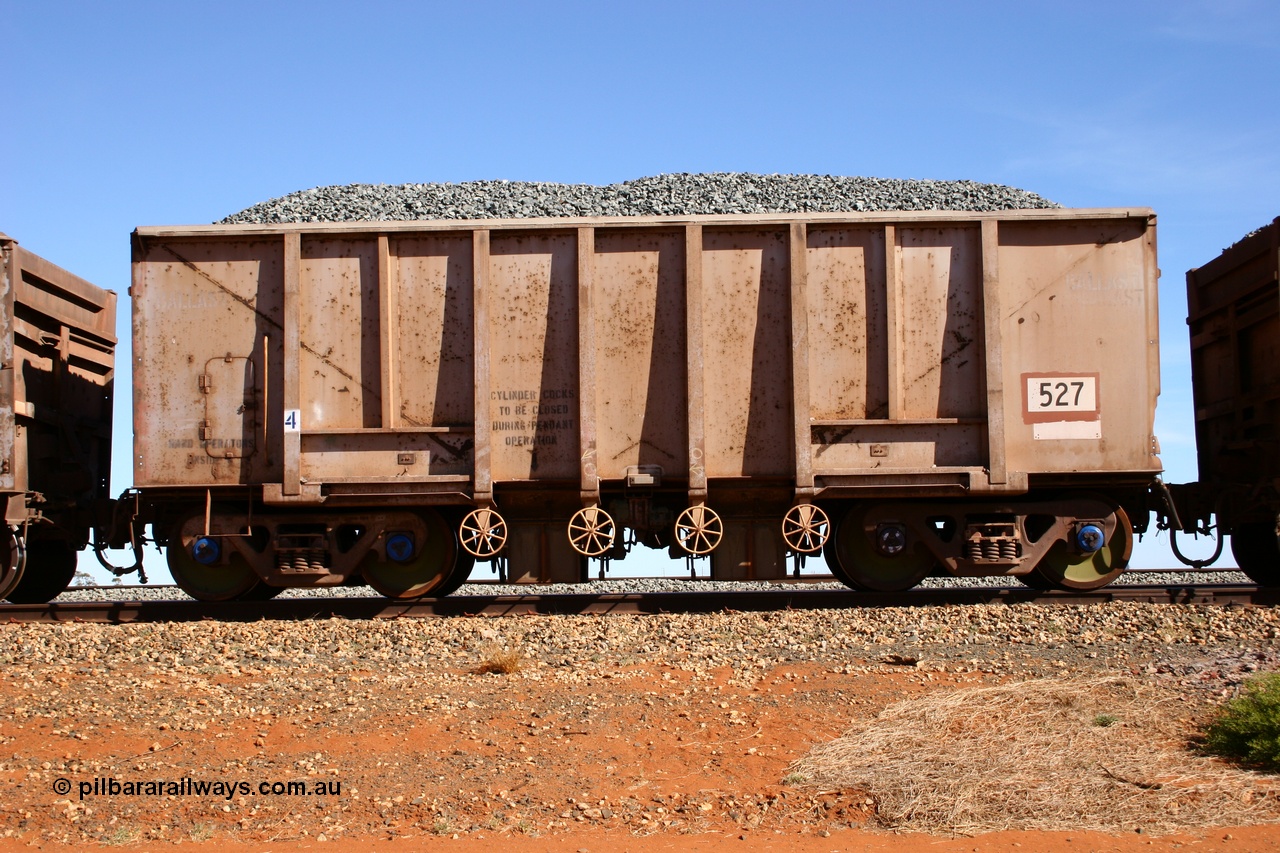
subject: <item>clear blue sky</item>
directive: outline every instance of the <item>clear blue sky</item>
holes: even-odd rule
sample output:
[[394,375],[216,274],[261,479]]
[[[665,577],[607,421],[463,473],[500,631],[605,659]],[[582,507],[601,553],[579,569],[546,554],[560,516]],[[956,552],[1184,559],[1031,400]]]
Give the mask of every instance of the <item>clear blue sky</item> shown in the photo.
[[[1247,232],[1280,215],[1280,5],[1266,0],[1164,0],[1160,2],[696,2],[245,2],[0,2],[5,45],[0,57],[5,121],[0,136],[0,228],[25,247],[102,286],[126,293],[129,280],[129,232],[138,225],[208,223],[262,200],[318,185],[502,179],[605,183],[667,172],[737,171],[973,180],[1015,184],[1071,207],[1150,206],[1159,214],[1163,390],[1157,424],[1170,482],[1195,480],[1183,276]],[[121,405],[113,489],[129,485],[128,414]],[[128,309],[121,304],[118,399],[128,400]],[[1162,537],[1154,548],[1140,546],[1137,566],[1170,562]]]

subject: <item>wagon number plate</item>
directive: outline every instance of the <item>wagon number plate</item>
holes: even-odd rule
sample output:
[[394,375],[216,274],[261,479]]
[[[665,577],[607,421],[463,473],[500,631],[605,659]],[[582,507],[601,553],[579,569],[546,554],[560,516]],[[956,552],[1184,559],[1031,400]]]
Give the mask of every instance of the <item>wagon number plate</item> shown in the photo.
[[1047,415],[1093,413],[1098,412],[1097,389],[1097,377],[1092,375],[1077,376],[1027,376],[1027,412],[1033,415]]
[[1045,423],[1062,420],[1098,420],[1098,374],[1046,374],[1023,373],[1023,409],[1030,423]]

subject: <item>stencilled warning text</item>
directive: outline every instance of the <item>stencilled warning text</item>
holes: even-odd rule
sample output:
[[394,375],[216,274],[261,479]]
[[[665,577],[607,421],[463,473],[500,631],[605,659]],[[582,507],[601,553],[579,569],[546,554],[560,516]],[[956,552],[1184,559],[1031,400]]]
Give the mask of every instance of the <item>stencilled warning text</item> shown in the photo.
[[577,431],[577,392],[573,389],[522,390],[500,390],[491,392],[492,433],[503,433],[502,442],[507,447],[552,446],[559,444],[560,433]]

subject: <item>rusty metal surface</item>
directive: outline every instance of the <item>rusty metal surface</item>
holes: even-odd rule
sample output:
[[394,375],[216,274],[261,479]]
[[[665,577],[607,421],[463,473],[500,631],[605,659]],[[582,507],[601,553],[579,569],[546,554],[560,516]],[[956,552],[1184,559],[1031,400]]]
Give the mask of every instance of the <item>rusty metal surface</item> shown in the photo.
[[489,259],[489,298],[490,406],[483,415],[491,424],[492,475],[496,482],[530,480],[576,482],[578,478],[578,423],[579,413],[577,293],[577,248],[575,231],[554,231],[492,234]]
[[706,435],[706,471],[709,478],[786,477],[792,464],[789,406],[788,271],[787,228],[703,228],[702,289],[704,416]]
[[[132,286],[132,330],[134,366],[134,484],[279,482],[282,475],[281,418],[269,416],[280,407],[284,388],[283,241],[260,238],[233,241],[173,240],[134,248],[146,254],[135,258]],[[242,367],[239,377],[230,370],[213,380],[201,380],[210,365],[229,356]]]
[[[108,497],[111,436],[111,413],[114,372],[116,294],[97,287],[19,246],[15,240],[0,234],[0,491],[16,497],[39,491],[48,501],[46,516],[66,528],[73,541],[87,539],[88,518],[77,515],[76,505]],[[8,523],[19,525],[38,510],[23,500],[10,501]]]
[[[6,235],[0,235],[0,339],[0,490],[11,493],[17,490],[16,431],[13,358],[14,352],[14,318],[16,265],[13,260],[14,244]],[[10,519],[11,524],[18,519]]]
[[[512,522],[513,576],[541,580],[558,571],[564,524],[576,509],[600,502],[628,528],[702,502],[724,514],[740,553],[716,558],[727,577],[768,577],[778,571],[780,532],[756,530],[800,499],[854,499],[888,494],[930,496],[1025,494],[1030,489],[1142,484],[1160,470],[1152,434],[1158,379],[1154,215],[1142,209],[730,216],[166,227],[139,229],[134,240],[135,481],[142,489],[240,489],[272,506],[405,502],[498,505]],[[639,493],[661,497],[658,505],[625,504]]]
[[[808,245],[811,410],[821,468],[832,471],[983,467],[990,350],[984,339],[983,265],[997,269],[1007,465],[1017,471],[1152,470],[1149,420],[1158,385],[1147,364],[1155,341],[1146,332],[1155,297],[1146,215],[1040,213],[1001,220],[996,258],[985,258],[977,216],[936,215],[937,223],[810,222]],[[141,340],[139,438],[159,458],[139,462],[143,484],[260,482],[276,478],[273,428],[283,420],[281,382],[297,384],[302,434],[397,432],[409,427],[468,430],[476,417],[460,387],[470,380],[469,229],[451,222],[387,228],[390,282],[380,282],[377,229],[301,229],[298,376],[281,376],[280,239],[257,227],[206,229],[184,239],[140,231],[137,333]],[[494,480],[576,480],[579,460],[577,238],[567,222],[550,226],[483,224],[493,235],[488,253],[489,422]],[[711,477],[790,476],[787,220],[743,216],[743,225],[704,225],[701,254],[701,316],[706,472]],[[684,403],[682,241],[669,225],[641,220],[598,229],[593,258],[598,472],[607,478],[654,458],[682,479],[688,475],[677,405]],[[1025,376],[1100,376],[1093,424],[1106,425],[1105,442],[1070,418],[1032,430]],[[321,462],[304,480],[415,478],[388,454],[360,459],[344,472]],[[212,358],[243,359],[243,387],[202,393],[198,379]],[[239,432],[203,413],[218,406],[239,408],[240,397],[258,404],[243,407]],[[467,451],[456,444],[445,455],[461,473]]]
[[[1161,466],[1153,450],[1153,414],[1159,390],[1157,286],[1154,221],[1137,216],[1116,221],[1071,221],[1059,223],[1012,223],[1001,225],[997,273],[1001,282],[999,330],[1004,353],[1002,378],[1007,464],[1010,471],[1080,473],[1096,466],[1103,470],[1157,471]],[[1076,404],[1077,383],[1092,380],[1096,394],[1090,405],[1087,384],[1084,399]],[[1040,388],[1049,381],[1049,406]]]
[[673,475],[688,469],[688,432],[686,419],[671,415],[685,410],[685,377],[687,353],[685,333],[685,239],[681,230],[600,229],[595,236],[593,311],[594,315],[594,397],[597,443],[593,470],[601,480],[625,479],[629,466],[657,466]]
[[1193,388],[1200,483],[1214,491],[1233,485],[1276,488],[1280,481],[1280,219],[1243,239],[1210,262],[1187,273]]

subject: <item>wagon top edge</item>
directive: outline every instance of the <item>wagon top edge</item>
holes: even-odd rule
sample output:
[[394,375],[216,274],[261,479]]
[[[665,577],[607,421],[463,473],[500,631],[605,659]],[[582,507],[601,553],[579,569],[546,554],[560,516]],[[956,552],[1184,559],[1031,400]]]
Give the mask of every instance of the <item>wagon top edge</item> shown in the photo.
[[1193,286],[1214,281],[1280,244],[1280,217],[1276,217],[1272,221],[1241,238],[1212,259],[1199,266],[1188,270],[1187,275]]
[[[17,239],[0,231],[0,248],[9,253],[15,268],[24,270],[98,311],[107,310],[110,315],[114,316],[117,295],[115,291],[103,288],[22,247]],[[109,334],[110,330],[105,327],[97,331],[107,335],[114,344],[116,339]]]
[[985,211],[901,211],[688,215],[678,216],[554,217],[498,219],[374,220],[360,221],[148,226],[139,226],[133,234],[138,237],[279,235],[285,233],[405,233],[419,231],[526,230],[571,229],[582,227],[624,227],[628,228],[681,227],[692,225],[778,225],[791,223],[854,224],[891,224],[966,223],[986,220],[1005,221],[1058,221],[1142,218],[1154,225],[1155,213],[1148,207],[1076,208]]

